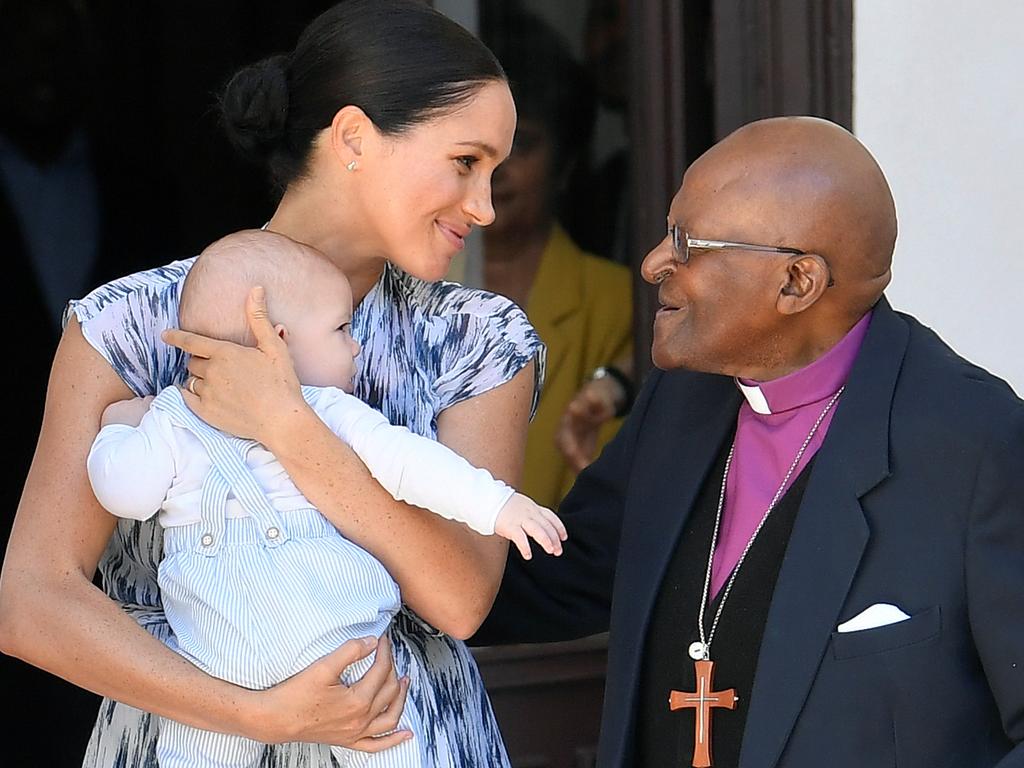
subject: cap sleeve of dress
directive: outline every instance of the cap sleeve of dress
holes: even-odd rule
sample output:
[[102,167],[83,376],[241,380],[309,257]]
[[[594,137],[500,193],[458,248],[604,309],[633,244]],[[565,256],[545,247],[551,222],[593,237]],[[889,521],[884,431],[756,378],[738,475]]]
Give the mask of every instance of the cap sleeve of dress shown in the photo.
[[483,291],[457,286],[447,297],[446,306],[438,313],[430,327],[431,338],[428,343],[438,352],[439,366],[435,389],[441,410],[490,390],[510,380],[531,361],[535,361],[533,401],[531,407],[531,418],[536,409],[544,379],[545,347],[522,309],[507,298]]
[[137,396],[152,395],[177,380],[184,370],[184,353],[164,343],[159,336],[164,329],[177,327],[178,305],[181,285],[194,259],[189,259],[118,279],[99,287],[80,300],[70,300],[64,314],[64,325],[74,316],[78,321],[84,337],[104,358]]

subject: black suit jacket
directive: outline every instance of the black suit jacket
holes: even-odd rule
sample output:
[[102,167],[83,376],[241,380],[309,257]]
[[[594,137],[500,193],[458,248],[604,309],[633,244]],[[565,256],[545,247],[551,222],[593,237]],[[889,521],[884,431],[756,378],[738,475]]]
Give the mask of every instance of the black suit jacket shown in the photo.
[[[812,768],[1024,766],[1024,558],[1024,405],[1005,383],[956,356],[933,332],[881,301],[809,479],[776,586],[762,642],[739,768]],[[478,642],[538,642],[611,631],[598,766],[632,766],[635,706],[645,632],[664,571],[717,450],[735,422],[740,397],[730,378],[682,371],[652,374],[620,434],[581,476],[560,509],[571,534],[562,558],[539,557],[526,564],[513,555],[494,611],[477,637]],[[853,633],[837,634],[836,627],[876,603],[893,603],[912,616],[904,622]]]

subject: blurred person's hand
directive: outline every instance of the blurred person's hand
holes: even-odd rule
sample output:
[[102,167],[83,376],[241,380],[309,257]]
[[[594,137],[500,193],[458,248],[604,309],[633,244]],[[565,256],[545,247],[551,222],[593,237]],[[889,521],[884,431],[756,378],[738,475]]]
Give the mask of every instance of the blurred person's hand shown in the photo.
[[593,461],[599,432],[602,425],[613,418],[625,402],[627,394],[614,378],[606,377],[586,381],[564,410],[554,442],[572,469],[578,473]]

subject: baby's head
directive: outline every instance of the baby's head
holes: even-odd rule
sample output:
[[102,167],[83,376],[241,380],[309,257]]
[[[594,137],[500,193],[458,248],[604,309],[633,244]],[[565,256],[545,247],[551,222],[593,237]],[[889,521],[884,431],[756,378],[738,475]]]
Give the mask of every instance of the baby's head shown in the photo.
[[206,248],[195,262],[184,283],[179,309],[179,324],[182,329],[208,336],[250,346],[255,342],[245,318],[245,301],[252,288],[258,285],[265,289],[269,319],[287,344],[298,378],[302,384],[317,386],[335,386],[351,393],[359,346],[351,337],[352,299],[350,286],[344,274],[319,251],[279,234],[257,230],[246,230],[226,236]]

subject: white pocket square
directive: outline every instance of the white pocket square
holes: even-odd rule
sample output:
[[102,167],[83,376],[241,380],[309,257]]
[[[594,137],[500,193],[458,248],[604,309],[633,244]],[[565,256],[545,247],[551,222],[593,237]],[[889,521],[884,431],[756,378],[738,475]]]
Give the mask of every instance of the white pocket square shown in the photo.
[[893,604],[878,603],[869,607],[853,618],[841,624],[837,628],[838,633],[847,633],[882,627],[907,620],[911,617]]

